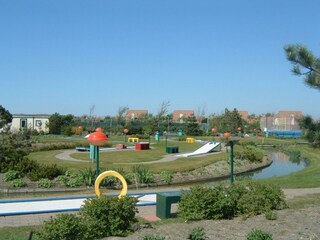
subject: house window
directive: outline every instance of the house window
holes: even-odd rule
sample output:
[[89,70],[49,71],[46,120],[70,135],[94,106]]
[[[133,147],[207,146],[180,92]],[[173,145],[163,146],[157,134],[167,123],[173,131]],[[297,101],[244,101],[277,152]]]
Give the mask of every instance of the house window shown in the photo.
[[35,124],[37,127],[41,127],[42,125],[42,121],[40,120],[36,120]]
[[21,119],[20,122],[20,127],[23,128],[27,128],[27,119]]

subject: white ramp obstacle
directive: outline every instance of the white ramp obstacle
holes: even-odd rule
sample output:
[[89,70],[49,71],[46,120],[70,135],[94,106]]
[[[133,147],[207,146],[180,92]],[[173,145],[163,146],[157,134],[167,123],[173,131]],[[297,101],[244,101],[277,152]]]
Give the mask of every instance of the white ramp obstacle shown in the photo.
[[182,156],[187,157],[203,154],[209,153],[210,152],[215,148],[219,146],[220,146],[221,143],[219,142],[210,142],[206,143],[206,144],[195,151],[191,153],[182,154]]

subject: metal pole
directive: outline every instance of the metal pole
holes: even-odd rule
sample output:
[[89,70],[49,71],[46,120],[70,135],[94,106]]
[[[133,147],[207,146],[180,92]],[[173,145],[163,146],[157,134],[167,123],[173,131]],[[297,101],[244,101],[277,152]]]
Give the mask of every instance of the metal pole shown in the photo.
[[96,154],[96,176],[98,177],[100,173],[99,164],[99,146],[95,146]]
[[167,151],[167,132],[166,135],[166,144],[165,151]]
[[228,142],[230,143],[230,169],[231,167],[230,172],[230,182],[233,183],[234,181],[234,161],[233,157],[234,159],[233,145],[233,141]]

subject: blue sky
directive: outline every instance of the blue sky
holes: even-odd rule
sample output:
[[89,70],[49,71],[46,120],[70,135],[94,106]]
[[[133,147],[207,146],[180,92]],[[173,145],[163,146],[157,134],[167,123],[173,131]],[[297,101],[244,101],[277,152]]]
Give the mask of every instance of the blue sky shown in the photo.
[[90,114],[90,108],[94,105],[94,116],[116,115],[120,107],[126,106],[132,109],[145,109],[154,114],[158,112],[163,102],[170,102],[169,112],[178,109],[200,111],[204,110],[206,115],[222,113],[226,109],[248,110],[250,114],[275,113],[281,110],[300,110],[318,119],[320,115],[317,103],[320,99],[320,92],[305,86],[302,79],[290,73],[291,65],[286,59],[283,47],[287,44],[301,43],[307,46],[316,56],[320,55],[320,34],[317,28],[320,4],[318,0],[263,1],[235,0],[218,1],[212,0],[138,0],[134,1],[82,0],[37,0],[0,0],[0,104],[12,113],[54,113],[79,115]]

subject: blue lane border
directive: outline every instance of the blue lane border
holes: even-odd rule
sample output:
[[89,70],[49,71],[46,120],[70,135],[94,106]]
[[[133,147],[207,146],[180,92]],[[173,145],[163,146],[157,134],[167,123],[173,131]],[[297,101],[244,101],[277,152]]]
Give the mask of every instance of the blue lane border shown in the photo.
[[[47,201],[57,201],[62,200],[83,199],[88,199],[97,197],[94,195],[89,195],[91,196],[85,196],[57,197],[43,198],[25,199],[5,200],[0,200],[0,204],[13,203],[19,203],[23,202],[28,203],[28,202]],[[23,215],[38,214],[51,213],[62,212],[60,213],[67,212],[78,211],[81,209],[79,208],[72,208],[68,209],[47,210],[38,211],[36,210],[34,211],[22,211],[18,212],[2,213],[0,211],[0,216],[6,216]],[[156,192],[148,192],[146,193],[137,193],[127,194],[127,196],[135,196],[138,198],[142,197],[146,195],[153,195],[158,193]],[[142,201],[141,203],[137,203],[136,206],[145,206],[156,205],[156,202],[150,201]],[[114,194],[110,195],[106,195],[111,197],[115,196],[119,196],[117,194]]]
[[[97,196],[95,195],[89,195],[87,196],[75,196],[57,197],[40,198],[36,198],[30,199],[32,198],[24,199],[17,199],[9,200],[11,199],[4,200],[0,200],[0,205],[1,203],[5,203],[24,202],[28,202],[45,201],[62,200],[75,199],[90,198],[94,198]],[[145,193],[141,192],[139,193],[131,193],[126,195],[129,196],[133,196],[137,195],[141,196],[157,194],[159,192],[147,192]],[[111,197],[118,196],[118,194],[109,194],[111,195],[106,195]]]

